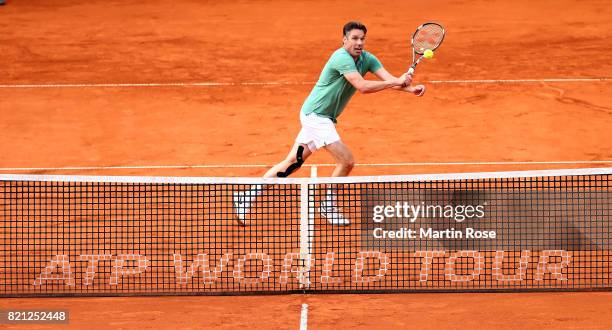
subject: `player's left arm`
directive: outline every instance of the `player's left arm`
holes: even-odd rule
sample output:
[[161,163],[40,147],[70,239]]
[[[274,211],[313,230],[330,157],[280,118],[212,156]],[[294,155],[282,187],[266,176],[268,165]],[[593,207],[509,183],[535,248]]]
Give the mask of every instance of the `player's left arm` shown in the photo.
[[[408,75],[407,86],[403,87],[400,86],[392,87],[392,89],[400,91],[413,93],[417,96],[423,96],[426,89],[424,85],[419,85],[411,86],[410,84],[412,80],[412,76]],[[392,75],[383,67],[382,67],[377,70],[374,73],[378,78],[385,81],[392,79],[397,79]]]

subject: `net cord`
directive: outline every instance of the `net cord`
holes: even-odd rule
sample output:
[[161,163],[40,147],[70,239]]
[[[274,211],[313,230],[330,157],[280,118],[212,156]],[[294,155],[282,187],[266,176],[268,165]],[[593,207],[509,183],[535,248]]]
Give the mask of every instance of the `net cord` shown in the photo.
[[288,178],[219,177],[173,177],[151,176],[89,176],[67,175],[38,175],[16,174],[0,174],[0,181],[27,181],[60,182],[133,183],[137,184],[146,183],[171,184],[296,184],[338,184],[361,183],[404,182],[429,181],[464,180],[491,179],[516,178],[569,176],[600,175],[612,174],[612,167],[604,167],[600,168],[567,169],[551,170],[519,171],[497,172],[478,172],[431,174],[407,175],[364,176],[342,177]]

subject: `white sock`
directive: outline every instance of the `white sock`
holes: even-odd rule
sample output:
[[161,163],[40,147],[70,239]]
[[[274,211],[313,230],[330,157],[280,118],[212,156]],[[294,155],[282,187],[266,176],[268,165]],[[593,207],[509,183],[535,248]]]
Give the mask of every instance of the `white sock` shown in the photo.
[[328,188],[326,193],[326,197],[325,199],[326,203],[330,204],[335,205],[336,200],[336,196],[333,190],[334,189]]
[[262,194],[264,189],[263,185],[259,184],[255,184],[257,185],[252,185],[250,189],[245,192],[245,199],[251,201],[261,194],[261,192]]

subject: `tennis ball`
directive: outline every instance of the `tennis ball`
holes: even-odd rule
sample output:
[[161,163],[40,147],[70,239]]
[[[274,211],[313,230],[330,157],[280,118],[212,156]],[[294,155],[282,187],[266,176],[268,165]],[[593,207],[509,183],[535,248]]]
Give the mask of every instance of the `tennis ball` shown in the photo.
[[433,58],[434,54],[434,53],[431,49],[427,49],[423,54],[426,59],[430,59]]

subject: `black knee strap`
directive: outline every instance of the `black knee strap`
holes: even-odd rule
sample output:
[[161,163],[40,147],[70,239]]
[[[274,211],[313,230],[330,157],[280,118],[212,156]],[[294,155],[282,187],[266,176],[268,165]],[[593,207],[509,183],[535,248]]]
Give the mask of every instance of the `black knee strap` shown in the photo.
[[304,147],[300,145],[297,150],[296,159],[296,163],[291,164],[284,172],[279,172],[277,173],[277,177],[287,177],[301,167],[304,162],[303,157],[303,155]]

